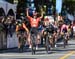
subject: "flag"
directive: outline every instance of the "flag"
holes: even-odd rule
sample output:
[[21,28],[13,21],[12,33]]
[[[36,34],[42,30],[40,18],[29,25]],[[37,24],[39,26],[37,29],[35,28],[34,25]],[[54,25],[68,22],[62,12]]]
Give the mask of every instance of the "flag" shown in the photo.
[[56,11],[57,13],[61,13],[62,5],[62,0],[56,0]]

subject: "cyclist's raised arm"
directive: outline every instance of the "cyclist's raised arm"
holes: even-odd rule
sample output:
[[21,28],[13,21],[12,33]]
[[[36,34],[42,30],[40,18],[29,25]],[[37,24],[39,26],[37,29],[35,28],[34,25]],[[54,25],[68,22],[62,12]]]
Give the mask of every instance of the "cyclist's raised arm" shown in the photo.
[[29,21],[31,18],[29,15],[29,8],[27,8],[26,11],[26,16],[28,19]]
[[27,18],[29,15],[28,10],[29,12],[29,8],[27,8],[26,10],[26,14]]
[[41,10],[41,14],[40,18],[43,18],[43,13],[44,13],[42,9]]

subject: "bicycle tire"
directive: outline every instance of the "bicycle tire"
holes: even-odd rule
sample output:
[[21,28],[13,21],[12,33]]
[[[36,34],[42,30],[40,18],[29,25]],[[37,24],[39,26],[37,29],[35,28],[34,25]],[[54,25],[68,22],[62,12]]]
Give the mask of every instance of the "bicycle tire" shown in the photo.
[[31,37],[32,41],[32,55],[34,55],[36,50],[35,39],[35,35],[32,35],[32,39]]
[[19,37],[19,39],[21,41],[19,41],[21,45],[20,44],[20,48],[19,52],[23,52],[24,50],[24,46],[26,39],[24,42],[24,37],[23,36]]
[[49,45],[48,36],[46,36],[46,49],[47,55],[49,50]]
[[66,48],[66,39],[64,35],[64,48]]

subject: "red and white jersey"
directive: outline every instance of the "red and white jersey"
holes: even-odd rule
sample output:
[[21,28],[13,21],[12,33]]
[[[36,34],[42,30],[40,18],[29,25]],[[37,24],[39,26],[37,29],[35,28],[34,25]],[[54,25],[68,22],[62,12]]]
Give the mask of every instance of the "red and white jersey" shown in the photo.
[[63,24],[61,28],[61,32],[62,32],[64,28],[68,29],[68,26],[65,24]]
[[40,17],[35,19],[29,16],[28,16],[30,23],[31,27],[38,27],[39,23],[39,21],[42,19]]

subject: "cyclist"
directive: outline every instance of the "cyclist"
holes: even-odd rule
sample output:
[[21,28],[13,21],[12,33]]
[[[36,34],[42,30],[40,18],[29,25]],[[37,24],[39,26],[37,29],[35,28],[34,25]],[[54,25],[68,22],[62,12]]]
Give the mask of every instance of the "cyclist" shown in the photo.
[[18,20],[16,23],[16,30],[18,39],[19,43],[18,41],[18,47],[20,51],[20,47],[21,43],[20,44],[21,40],[18,38],[20,38],[20,34],[23,33],[27,32],[28,34],[29,31],[24,22],[21,21],[23,20]]
[[43,26],[44,27],[42,31],[42,32],[45,38],[46,33],[47,34],[44,30],[47,26],[48,28],[49,23],[50,24],[49,20],[47,16],[44,17]]
[[59,35],[58,30],[58,26],[56,20],[53,25],[54,27],[54,31],[53,38],[54,36],[55,47],[57,47],[56,42],[57,44],[58,37],[58,33]]
[[[39,23],[43,17],[43,12],[42,12],[40,17],[37,17],[37,12],[33,12],[33,17],[29,16],[28,10],[29,11],[27,7],[26,15],[27,13],[27,17],[30,23],[31,28],[30,32],[32,32],[36,34],[37,38],[37,42],[36,45],[37,43],[36,48],[37,50],[39,42],[39,38],[38,31]],[[31,44],[30,42],[30,47],[29,47],[30,49],[32,45]],[[29,41],[31,41],[30,38]],[[42,9],[41,11],[43,11]]]
[[67,33],[68,27],[65,22],[64,22],[61,27],[61,34],[62,32]]
[[44,19],[44,30],[43,30],[45,41],[46,39],[46,35],[48,31],[51,35],[52,37],[52,39],[48,41],[51,43],[51,47],[54,47],[53,43],[54,45],[54,38],[53,40],[54,36],[55,29],[53,23],[52,24],[46,16]]
[[68,27],[64,21],[64,23],[61,28],[61,31],[62,37],[65,36],[66,36],[65,39],[66,37],[66,41],[65,41],[67,45],[68,41]]

